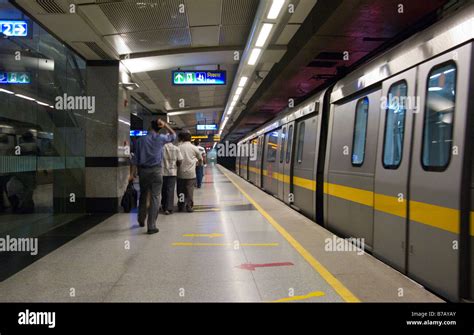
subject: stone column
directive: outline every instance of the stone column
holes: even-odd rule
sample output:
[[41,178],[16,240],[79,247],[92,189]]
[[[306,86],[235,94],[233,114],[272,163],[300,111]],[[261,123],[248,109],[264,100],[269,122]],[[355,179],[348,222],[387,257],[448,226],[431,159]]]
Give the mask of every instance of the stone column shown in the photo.
[[130,123],[129,92],[119,85],[121,78],[121,69],[118,61],[90,61],[87,65],[87,95],[95,98],[95,112],[86,116],[85,128],[86,136],[86,157],[85,161],[86,169],[85,177],[86,183],[85,191],[86,197],[86,211],[90,213],[116,213],[120,211],[120,201],[126,187],[129,170]]

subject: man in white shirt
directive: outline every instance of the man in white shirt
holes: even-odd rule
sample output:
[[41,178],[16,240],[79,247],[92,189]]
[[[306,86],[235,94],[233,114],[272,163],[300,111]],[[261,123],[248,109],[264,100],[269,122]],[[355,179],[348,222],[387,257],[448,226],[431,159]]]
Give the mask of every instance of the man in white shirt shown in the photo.
[[200,143],[199,139],[194,140],[194,144],[199,150],[201,154],[203,159],[203,163],[201,164],[197,164],[196,167],[196,176],[197,188],[201,188],[203,178],[204,174],[204,166],[206,163],[206,150],[201,145],[200,147]]
[[196,181],[196,163],[201,164],[203,162],[201,153],[197,147],[191,143],[191,134],[183,132],[178,135],[178,138],[180,142],[178,146],[180,150],[183,159],[178,169],[177,180],[178,206],[179,211],[183,211],[185,207],[188,212],[193,212],[193,194]]
[[179,148],[172,143],[166,143],[163,148],[163,177],[162,198],[161,202],[164,213],[168,215],[173,213],[174,199],[174,192],[176,184],[177,174],[179,166],[183,160],[181,153]]

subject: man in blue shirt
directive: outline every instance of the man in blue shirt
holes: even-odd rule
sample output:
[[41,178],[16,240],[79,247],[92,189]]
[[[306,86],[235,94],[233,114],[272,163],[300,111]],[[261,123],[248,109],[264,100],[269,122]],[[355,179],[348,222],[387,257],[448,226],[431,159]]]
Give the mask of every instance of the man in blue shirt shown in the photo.
[[[151,129],[146,136],[140,138],[135,145],[132,160],[132,167],[129,181],[132,181],[138,170],[140,190],[138,221],[141,227],[145,227],[145,221],[147,218],[148,234],[153,234],[159,231],[156,227],[156,221],[158,216],[160,201],[160,197],[163,180],[162,175],[162,155],[163,147],[166,143],[173,142],[176,138],[176,134],[172,128],[162,120],[158,119],[151,122]],[[169,134],[158,134],[163,127],[167,130]],[[150,204],[147,209],[147,200],[150,196]]]

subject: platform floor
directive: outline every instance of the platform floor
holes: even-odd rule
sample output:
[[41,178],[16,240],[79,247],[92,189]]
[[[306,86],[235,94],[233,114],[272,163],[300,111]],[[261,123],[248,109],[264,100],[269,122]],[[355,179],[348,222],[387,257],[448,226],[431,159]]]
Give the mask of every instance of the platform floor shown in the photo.
[[354,251],[326,252],[324,248],[326,238],[332,238],[333,234],[220,166],[208,166],[202,188],[195,191],[195,212],[158,216],[159,234],[145,235],[145,228],[138,227],[135,214],[117,214],[81,235],[4,281],[0,283],[0,302],[85,302],[214,302],[283,302],[290,301],[313,302],[375,301],[394,302],[442,302],[439,298],[427,291],[421,286],[368,254],[361,255]]

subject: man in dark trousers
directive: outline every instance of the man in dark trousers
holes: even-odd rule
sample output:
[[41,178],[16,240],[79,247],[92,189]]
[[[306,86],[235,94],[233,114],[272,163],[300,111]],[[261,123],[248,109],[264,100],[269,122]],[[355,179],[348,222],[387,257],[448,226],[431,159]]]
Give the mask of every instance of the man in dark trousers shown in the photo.
[[[134,154],[132,158],[132,167],[129,181],[132,181],[138,169],[140,190],[138,221],[141,227],[145,227],[145,221],[147,218],[148,234],[153,234],[159,231],[156,226],[159,211],[161,190],[163,181],[162,170],[162,153],[164,144],[175,141],[176,134],[172,128],[162,120],[158,119],[151,122],[151,129],[146,136],[140,138],[134,147]],[[169,134],[158,134],[163,127],[167,130]],[[148,207],[147,201],[149,197],[150,203]]]
[[178,148],[179,148],[183,159],[178,169],[177,180],[178,205],[178,209],[181,213],[186,207],[187,212],[193,212],[193,194],[196,181],[196,164],[202,164],[202,156],[198,148],[191,143],[192,135],[187,132],[179,133],[179,141]]

